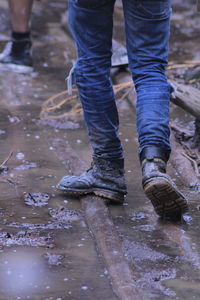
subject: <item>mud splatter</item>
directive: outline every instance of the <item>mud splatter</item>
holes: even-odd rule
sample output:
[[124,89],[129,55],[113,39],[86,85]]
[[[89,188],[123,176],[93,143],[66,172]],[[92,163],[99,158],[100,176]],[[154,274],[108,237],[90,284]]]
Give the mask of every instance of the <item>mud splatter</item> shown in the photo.
[[4,247],[10,247],[15,245],[22,246],[42,247],[53,248],[54,246],[52,242],[52,238],[50,233],[49,232],[47,236],[42,236],[41,237],[40,232],[36,231],[34,232],[30,230],[26,231],[21,231],[15,234],[13,233],[5,232],[1,232],[0,235],[0,245]]
[[36,229],[44,230],[48,229],[52,230],[57,229],[68,229],[72,227],[70,225],[65,223],[65,222],[54,221],[46,224],[37,224],[25,223],[13,222],[7,225],[8,227],[19,228],[28,228],[32,230],[38,230]]
[[147,260],[155,262],[155,261],[160,260],[167,259],[168,257],[164,254],[154,250],[141,243],[135,242],[131,242],[127,240],[126,239],[123,243],[123,250],[125,254],[125,255],[128,259],[129,260],[134,263],[137,262],[139,262]]
[[137,220],[146,219],[148,216],[149,215],[143,212],[136,212],[138,213],[135,213],[128,215],[132,218],[130,219],[134,221]]
[[24,200],[26,204],[32,206],[41,207],[47,205],[50,198],[51,197],[47,194],[45,193],[36,192],[32,193],[26,193],[24,196]]
[[38,167],[37,163],[33,162],[29,162],[27,161],[22,164],[14,168],[14,170],[28,170],[33,168],[37,168]]
[[60,220],[58,221],[65,222],[70,222],[68,223],[79,221],[82,219],[82,215],[80,211],[72,210],[70,210],[64,207],[60,207],[59,209],[53,209],[49,211],[49,213],[53,219]]
[[[175,297],[176,295],[176,293],[172,290],[163,286],[162,284],[162,280],[163,281],[176,278],[176,270],[174,269],[167,269],[163,271],[157,271],[153,270],[150,272],[145,273],[137,282],[141,288],[147,288],[148,285],[153,288],[159,290],[165,295],[169,297]],[[153,298],[151,297],[148,299],[155,299],[153,295]]]

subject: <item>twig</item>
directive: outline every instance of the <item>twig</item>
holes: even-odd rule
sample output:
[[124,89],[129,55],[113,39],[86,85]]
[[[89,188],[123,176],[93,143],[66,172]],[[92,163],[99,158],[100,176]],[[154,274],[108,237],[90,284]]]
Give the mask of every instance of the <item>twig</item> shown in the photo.
[[187,68],[191,68],[196,66],[200,64],[198,63],[199,64],[195,63],[183,63],[185,64],[180,64],[170,65],[166,68],[169,70],[174,69]]
[[[77,102],[69,111],[59,115],[48,115],[48,113],[52,112],[59,108],[60,108],[66,103],[75,100],[77,97],[77,88],[73,88],[73,93],[75,93],[75,95],[65,97],[67,93],[67,91],[63,91],[52,96],[46,100],[43,104],[41,108],[41,111],[39,116],[41,120],[54,120],[58,119],[74,117],[74,115],[79,114],[83,111],[81,107],[77,107]],[[133,82],[132,81],[128,81],[128,82],[121,83],[113,86],[116,96],[119,92],[123,92],[124,90],[128,89],[124,94],[118,101],[122,101],[128,95],[131,90],[133,86]],[[64,99],[59,100],[60,97],[64,97]],[[53,103],[57,101],[59,103]]]
[[35,204],[36,202],[35,198],[30,194],[32,193],[28,193],[29,196],[33,201]]
[[129,94],[131,92],[132,88],[131,87],[126,89],[128,90],[123,94],[121,98],[118,99],[119,102],[124,100]]
[[176,123],[171,121],[170,124],[171,129],[173,130],[180,135],[180,134],[190,138],[191,137],[193,137],[193,133],[189,130],[188,129],[179,127]]
[[196,175],[198,176],[196,177],[200,177],[199,168],[198,170],[198,165],[195,159],[192,159],[190,156],[183,152],[182,155],[186,157],[187,159],[191,161],[194,167]]
[[10,179],[6,179],[7,182],[12,185],[17,186],[18,184],[18,183],[13,181]]
[[0,166],[1,169],[7,162],[11,157],[13,155],[13,151],[11,151],[8,156],[3,162]]

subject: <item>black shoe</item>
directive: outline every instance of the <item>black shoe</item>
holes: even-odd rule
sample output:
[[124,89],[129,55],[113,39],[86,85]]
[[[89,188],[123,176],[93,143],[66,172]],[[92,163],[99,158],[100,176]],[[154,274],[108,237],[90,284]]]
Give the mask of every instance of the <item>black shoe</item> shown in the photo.
[[31,48],[32,44],[30,39],[22,39],[18,40],[12,39],[12,41],[8,42],[3,51],[0,55],[0,63],[4,65],[5,69],[12,69],[13,71],[20,72],[30,72],[33,70],[32,63],[32,53]]
[[170,177],[166,173],[166,162],[160,158],[153,157],[155,158],[143,159],[141,163],[142,165],[142,183],[144,191],[146,195],[151,201],[154,207],[155,211],[160,217],[170,219],[176,220],[181,218],[184,213],[188,211],[188,206],[187,201],[184,195],[180,192],[175,184]]
[[113,161],[104,159],[98,159],[94,158],[94,165],[88,170],[79,176],[66,176],[61,179],[57,186],[57,189],[64,192],[69,195],[81,196],[92,193],[96,195],[119,203],[123,203],[124,197],[127,193],[127,190],[125,182],[124,171],[123,160],[117,160]]

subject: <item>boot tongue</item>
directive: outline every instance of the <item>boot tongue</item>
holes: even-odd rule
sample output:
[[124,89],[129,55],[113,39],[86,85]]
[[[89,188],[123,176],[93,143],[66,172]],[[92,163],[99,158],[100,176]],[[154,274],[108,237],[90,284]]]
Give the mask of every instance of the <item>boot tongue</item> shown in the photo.
[[124,159],[108,159],[93,157],[93,161],[95,166],[100,169],[108,171],[119,170],[124,170]]

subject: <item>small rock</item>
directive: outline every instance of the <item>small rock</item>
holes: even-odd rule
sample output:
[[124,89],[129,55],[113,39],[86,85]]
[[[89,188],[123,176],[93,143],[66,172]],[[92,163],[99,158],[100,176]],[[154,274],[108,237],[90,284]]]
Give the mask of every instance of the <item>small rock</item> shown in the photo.
[[43,256],[48,260],[48,264],[51,265],[57,266],[62,264],[61,261],[62,259],[63,261],[64,257],[65,256],[61,255],[48,253]]
[[17,159],[20,160],[24,159],[25,155],[22,153],[17,153],[16,156]]

